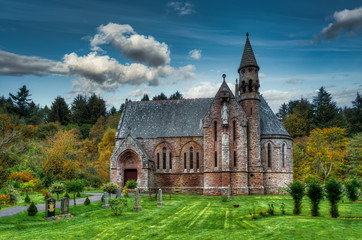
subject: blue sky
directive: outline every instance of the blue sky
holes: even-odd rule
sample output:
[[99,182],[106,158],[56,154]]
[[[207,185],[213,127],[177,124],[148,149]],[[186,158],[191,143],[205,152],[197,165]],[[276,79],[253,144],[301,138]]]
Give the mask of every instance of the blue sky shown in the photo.
[[167,96],[179,89],[186,98],[213,97],[222,81],[221,75],[225,72],[227,82],[231,85],[235,83],[247,32],[260,69],[261,92],[275,112],[283,102],[303,97],[311,100],[321,86],[325,86],[339,106],[350,105],[362,88],[362,4],[358,1],[164,1],[63,1],[24,1],[0,0],[0,95],[8,96],[9,92],[15,93],[24,83],[29,88],[35,103],[49,106],[56,96],[63,96],[70,104],[75,94],[99,94],[107,101],[108,107],[114,106],[118,108],[126,99],[139,100],[145,92],[152,96],[164,92]]

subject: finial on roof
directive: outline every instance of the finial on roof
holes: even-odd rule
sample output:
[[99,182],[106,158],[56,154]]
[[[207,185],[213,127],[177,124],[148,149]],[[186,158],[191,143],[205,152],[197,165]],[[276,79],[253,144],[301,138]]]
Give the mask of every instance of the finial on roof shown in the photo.
[[223,77],[223,81],[225,81],[226,75],[227,74],[223,74],[222,77]]
[[131,128],[132,127],[128,126],[128,135],[132,134],[131,133]]
[[248,39],[249,34],[248,31],[246,34],[246,35]]

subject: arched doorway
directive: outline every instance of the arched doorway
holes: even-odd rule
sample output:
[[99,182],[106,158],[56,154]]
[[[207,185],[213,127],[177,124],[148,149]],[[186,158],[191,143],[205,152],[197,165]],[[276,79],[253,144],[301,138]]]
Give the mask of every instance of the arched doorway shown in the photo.
[[131,150],[127,150],[121,154],[119,160],[120,169],[119,174],[124,176],[123,177],[123,181],[122,182],[123,186],[125,185],[127,181],[132,179],[136,181],[137,181],[141,170],[141,164],[139,156],[133,151]]

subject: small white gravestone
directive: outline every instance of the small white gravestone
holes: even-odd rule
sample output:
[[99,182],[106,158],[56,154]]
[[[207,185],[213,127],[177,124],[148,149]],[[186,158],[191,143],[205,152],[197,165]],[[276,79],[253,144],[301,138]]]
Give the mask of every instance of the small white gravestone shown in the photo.
[[163,206],[162,197],[162,190],[160,187],[159,192],[159,199],[157,205],[159,206]]

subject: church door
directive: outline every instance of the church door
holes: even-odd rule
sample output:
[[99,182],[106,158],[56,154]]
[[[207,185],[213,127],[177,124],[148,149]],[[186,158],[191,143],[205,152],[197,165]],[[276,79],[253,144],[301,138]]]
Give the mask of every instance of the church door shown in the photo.
[[137,169],[125,169],[124,172],[124,185],[125,185],[127,181],[132,179],[136,181],[137,181]]

